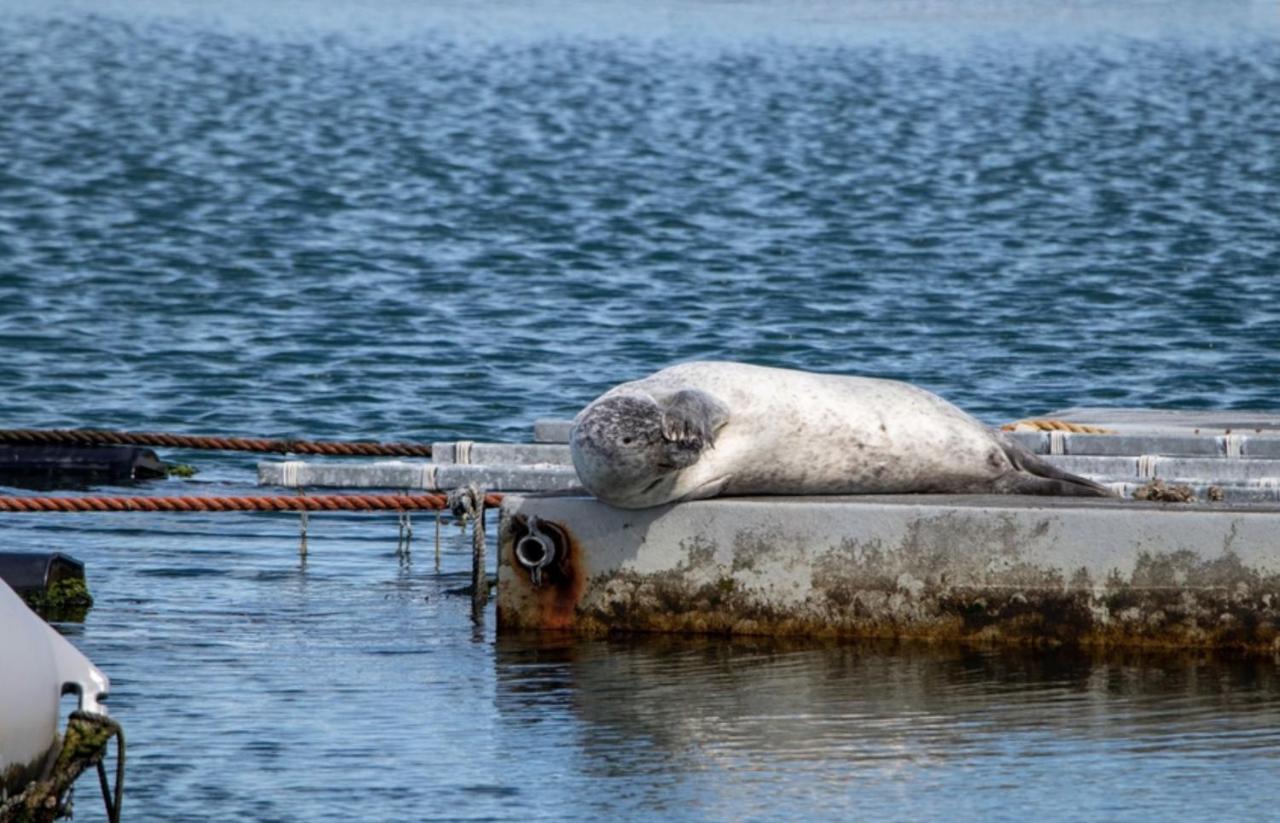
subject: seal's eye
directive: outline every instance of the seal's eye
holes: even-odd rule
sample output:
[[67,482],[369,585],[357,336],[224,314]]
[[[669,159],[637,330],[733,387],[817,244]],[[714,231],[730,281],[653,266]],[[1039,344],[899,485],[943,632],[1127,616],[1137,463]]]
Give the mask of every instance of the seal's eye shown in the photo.
[[621,441],[623,445],[630,445],[634,442],[632,437],[623,437]]

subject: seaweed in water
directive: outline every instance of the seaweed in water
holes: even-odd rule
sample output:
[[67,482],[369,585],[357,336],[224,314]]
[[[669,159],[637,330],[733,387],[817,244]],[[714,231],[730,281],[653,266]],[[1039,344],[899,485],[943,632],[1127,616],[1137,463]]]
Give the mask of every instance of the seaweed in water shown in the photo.
[[55,582],[46,589],[26,592],[22,596],[27,605],[41,617],[49,622],[83,622],[88,610],[94,603],[83,578],[65,578]]

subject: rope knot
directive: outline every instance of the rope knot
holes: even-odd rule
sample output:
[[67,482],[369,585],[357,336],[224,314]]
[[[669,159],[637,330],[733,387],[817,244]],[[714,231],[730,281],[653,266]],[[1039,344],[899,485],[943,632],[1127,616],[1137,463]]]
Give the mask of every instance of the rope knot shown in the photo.
[[464,487],[449,491],[447,495],[447,505],[454,517],[458,519],[461,525],[465,525],[468,521],[478,522],[483,513],[485,502],[484,490],[477,484],[471,483]]

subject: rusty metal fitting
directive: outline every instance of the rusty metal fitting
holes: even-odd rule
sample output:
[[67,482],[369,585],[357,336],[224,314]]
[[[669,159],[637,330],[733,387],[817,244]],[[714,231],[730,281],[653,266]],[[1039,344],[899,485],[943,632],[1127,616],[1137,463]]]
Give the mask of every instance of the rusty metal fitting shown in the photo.
[[555,542],[551,537],[539,529],[539,521],[536,516],[528,518],[527,533],[516,541],[514,547],[515,558],[530,574],[531,581],[534,586],[540,586],[542,581],[542,570],[554,562],[557,554]]

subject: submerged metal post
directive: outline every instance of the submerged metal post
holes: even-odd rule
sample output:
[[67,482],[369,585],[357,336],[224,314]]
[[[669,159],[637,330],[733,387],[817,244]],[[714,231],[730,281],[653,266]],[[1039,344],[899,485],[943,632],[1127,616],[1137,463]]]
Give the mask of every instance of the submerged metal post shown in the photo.
[[[299,522],[300,530],[299,558],[305,563],[308,552],[308,539],[309,513],[306,508],[299,508],[300,520]],[[306,492],[304,488],[298,487],[298,497],[306,497]]]
[[410,512],[406,510],[402,510],[398,512],[398,535],[396,553],[397,557],[403,562],[407,562],[409,557],[411,541],[413,532]]

